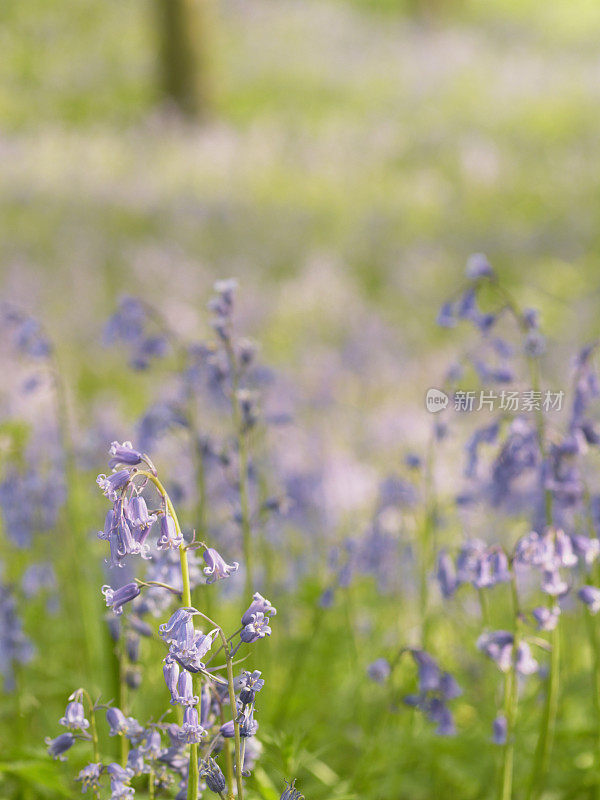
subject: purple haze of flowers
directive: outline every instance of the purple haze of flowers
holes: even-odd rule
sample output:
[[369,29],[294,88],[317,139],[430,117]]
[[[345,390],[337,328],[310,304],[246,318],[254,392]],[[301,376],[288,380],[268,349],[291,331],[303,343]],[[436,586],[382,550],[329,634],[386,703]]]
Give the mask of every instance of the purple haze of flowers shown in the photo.
[[228,577],[233,573],[237,572],[239,565],[237,561],[230,565],[226,563],[222,556],[213,548],[208,548],[203,552],[203,557],[206,564],[203,571],[207,578],[206,584],[211,584],[217,581]]
[[139,584],[135,582],[130,582],[119,588],[114,590],[108,585],[102,586],[102,593],[105,597],[107,607],[112,607],[113,611],[116,615],[120,615],[123,609],[123,605],[135,599],[141,592]]
[[17,604],[12,588],[0,583],[0,672],[4,680],[4,690],[8,692],[14,690],[14,663],[26,664],[33,658],[34,650],[32,643],[23,631],[21,621],[17,613]]
[[600,590],[594,586],[586,585],[580,588],[578,592],[578,597],[588,608],[592,614],[596,614],[600,609]]

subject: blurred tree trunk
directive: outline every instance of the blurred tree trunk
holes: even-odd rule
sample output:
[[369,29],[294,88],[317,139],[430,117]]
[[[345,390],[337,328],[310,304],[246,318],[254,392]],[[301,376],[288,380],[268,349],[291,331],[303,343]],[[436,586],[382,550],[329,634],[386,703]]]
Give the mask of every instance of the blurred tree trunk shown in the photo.
[[159,64],[161,88],[163,95],[173,103],[187,117],[197,119],[206,115],[210,106],[211,95],[210,91],[209,26],[207,0],[157,0],[159,16],[160,56]]

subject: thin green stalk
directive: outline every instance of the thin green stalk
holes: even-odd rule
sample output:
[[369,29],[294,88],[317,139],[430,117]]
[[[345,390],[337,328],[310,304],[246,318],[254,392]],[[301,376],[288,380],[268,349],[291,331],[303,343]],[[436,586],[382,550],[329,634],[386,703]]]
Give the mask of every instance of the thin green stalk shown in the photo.
[[505,686],[503,710],[507,725],[506,734],[506,740],[503,749],[502,765],[498,790],[498,800],[511,800],[512,796],[516,722],[518,703],[518,678],[516,665],[520,638],[520,610],[519,606],[516,579],[513,572],[511,584],[514,617],[515,621],[512,656],[510,668],[505,677]]
[[148,792],[149,800],[154,800],[155,796],[155,777],[154,770],[151,766],[148,776]]
[[[188,776],[188,800],[197,800],[198,794],[199,771],[198,766],[198,743],[190,743],[190,756]],[[157,476],[147,470],[139,470],[136,474],[145,477],[153,483],[165,502],[169,514],[172,518],[178,535],[181,535],[181,529],[177,514],[170,498],[164,486]],[[191,607],[191,589],[186,545],[182,543],[179,548],[182,583],[182,602],[184,606]],[[194,684],[197,677],[193,676]]]
[[[222,643],[226,659],[228,689],[229,699],[233,717],[234,727],[234,737],[235,749],[234,753],[235,763],[235,775],[238,800],[243,800],[242,764],[241,749],[241,742],[238,718],[236,712],[237,708],[234,684],[233,667],[233,660],[231,654],[231,648],[223,630],[216,622],[201,612],[198,613],[217,631]],[[232,792],[229,796],[233,797]]]
[[[225,763],[225,771],[229,798],[233,796],[233,764],[229,739],[225,738],[224,741]],[[226,721],[223,706],[220,702],[220,715],[221,725],[225,724]]]
[[[127,701],[126,666],[125,639],[124,632],[122,629],[120,638],[117,644],[118,654],[119,676],[119,707],[126,717],[128,714]],[[119,737],[120,741],[120,750],[121,766],[126,767],[129,749],[129,741],[125,735],[121,734]]]
[[90,732],[92,739],[92,744],[94,760],[97,764],[100,760],[99,751],[99,745],[95,714],[95,706],[89,694],[86,690],[82,689],[81,692],[86,699],[89,707],[91,721],[90,722]]

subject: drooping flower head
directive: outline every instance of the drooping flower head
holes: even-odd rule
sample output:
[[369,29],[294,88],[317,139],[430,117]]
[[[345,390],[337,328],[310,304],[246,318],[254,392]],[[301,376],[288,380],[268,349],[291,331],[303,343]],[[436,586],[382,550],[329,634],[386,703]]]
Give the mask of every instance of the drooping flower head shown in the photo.
[[215,548],[208,548],[203,552],[203,557],[206,564],[203,571],[207,578],[207,584],[211,584],[219,580],[227,578],[233,573],[237,572],[239,567],[238,561],[228,565]]

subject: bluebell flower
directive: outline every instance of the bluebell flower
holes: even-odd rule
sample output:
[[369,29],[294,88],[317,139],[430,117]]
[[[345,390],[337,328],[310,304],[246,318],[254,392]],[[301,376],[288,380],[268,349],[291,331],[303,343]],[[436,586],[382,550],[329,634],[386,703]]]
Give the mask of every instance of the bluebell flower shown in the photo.
[[105,597],[107,606],[112,607],[113,611],[116,615],[120,615],[123,609],[123,605],[133,600],[140,595],[141,590],[139,584],[135,582],[130,582],[121,587],[114,590],[108,585],[103,585],[101,591]]
[[251,706],[246,706],[243,711],[239,719],[239,730],[241,738],[248,738],[254,736],[258,729],[258,722],[254,718],[254,708]]
[[437,324],[441,327],[448,328],[455,327],[457,323],[454,306],[449,300],[441,306],[436,319]]
[[160,523],[160,536],[157,543],[157,547],[160,549],[178,549],[182,545],[184,540],[182,534],[177,532],[177,529],[173,517],[167,513],[165,513],[161,516]]
[[267,599],[266,599],[258,592],[253,595],[253,601],[243,615],[241,619],[242,625],[247,626],[252,620],[252,618],[255,613],[260,612],[265,615],[276,615],[276,610]]
[[301,794],[300,791],[295,788],[296,779],[295,779],[289,783],[280,798],[280,800],[304,800],[304,795]]
[[537,661],[532,657],[530,648],[527,642],[521,641],[517,646],[516,670],[522,675],[529,675],[538,671],[539,665]]
[[171,695],[171,704],[176,704],[178,700],[177,683],[180,671],[179,664],[174,659],[168,656],[164,660],[163,673],[166,685]]
[[72,730],[79,730],[84,731],[89,727],[90,723],[85,717],[85,712],[82,703],[77,701],[72,701],[67,704],[65,715],[59,720],[60,724]]
[[178,678],[177,691],[177,702],[182,705],[188,706],[193,705],[197,705],[199,701],[199,696],[194,695],[192,677],[190,673],[186,669],[180,673]]
[[546,606],[541,606],[533,609],[532,614],[537,624],[537,629],[541,631],[550,631],[555,629],[561,612],[559,606],[554,606],[553,608],[549,608]]
[[132,771],[133,776],[137,776],[148,773],[150,770],[150,765],[145,763],[144,759],[144,755],[139,748],[133,748],[129,750],[127,758],[127,769]]
[[492,729],[493,729],[492,738],[493,744],[502,745],[506,744],[507,738],[507,730],[508,726],[506,717],[502,714],[498,714],[493,722]]
[[136,495],[130,499],[125,508],[125,514],[135,540],[139,545],[147,551],[148,547],[145,543],[147,537],[151,529],[157,518],[155,514],[149,514],[146,502],[143,497]]
[[367,673],[370,679],[377,683],[384,684],[388,679],[391,673],[391,668],[389,662],[384,658],[379,658],[367,666]]
[[240,637],[242,641],[248,644],[253,643],[260,639],[271,635],[271,629],[269,626],[269,617],[266,617],[265,614],[259,611],[251,615],[251,620],[244,627],[240,633]]
[[106,712],[106,720],[110,728],[109,733],[110,736],[120,735],[126,733],[128,729],[128,722],[121,710],[115,707],[109,707]]
[[546,338],[537,330],[529,330],[524,340],[523,348],[525,355],[531,358],[539,358],[546,352]]
[[115,762],[113,762],[106,767],[106,771],[110,777],[110,781],[111,795],[110,800],[120,800],[134,795],[134,789],[128,784],[133,776],[133,771],[128,768],[124,768]]
[[417,665],[418,669],[419,688],[422,693],[438,690],[440,682],[441,674],[439,667],[435,661],[429,654],[422,650],[415,649],[411,651],[414,660]]
[[482,634],[477,641],[477,648],[483,652],[496,663],[499,669],[503,672],[508,672],[511,666],[512,660],[514,636],[508,631],[501,630]]
[[250,704],[254,702],[256,693],[260,691],[264,687],[265,681],[261,677],[261,672],[257,670],[251,672],[247,671],[243,671],[240,676],[236,677],[234,683],[235,688],[239,693],[240,701],[244,704]]
[[200,762],[200,776],[205,778],[207,787],[213,792],[219,794],[225,791],[226,783],[225,778],[220,768],[213,758],[210,757]]
[[447,599],[452,597],[456,591],[457,585],[456,570],[451,556],[443,549],[438,555],[436,573],[437,580],[443,597]]
[[592,614],[596,614],[600,608],[600,589],[589,585],[585,585],[580,588],[578,592],[578,597],[588,608]]
[[437,724],[436,734],[443,736],[452,736],[456,734],[456,730],[453,717],[451,712],[444,702],[439,697],[433,697],[426,701],[424,710],[429,720]]
[[88,788],[92,788],[92,791],[97,792],[103,768],[102,763],[90,763],[79,772],[75,780],[82,783],[82,793],[87,792]]
[[127,468],[107,475],[103,474],[98,475],[96,482],[106,496],[113,502],[117,500],[120,493],[129,482],[131,474]]
[[193,608],[184,607],[177,610],[171,617],[168,623],[159,626],[159,633],[162,639],[170,646],[169,653],[174,658],[184,667],[193,671],[198,671],[203,668],[202,659],[211,647],[217,632],[213,631],[206,635],[194,629],[192,617],[200,612]]
[[183,717],[183,722],[180,729],[179,736],[180,743],[199,743],[206,734],[205,730],[200,724],[197,709],[193,706],[186,706]]
[[53,759],[57,759],[63,761],[67,761],[65,754],[73,745],[75,741],[74,733],[68,732],[60,735],[53,739],[49,737],[44,738],[48,749],[48,754],[52,756]]
[[233,573],[237,572],[239,566],[238,562],[234,562],[230,565],[226,563],[222,556],[213,548],[207,548],[202,555],[207,566],[202,570],[207,577],[207,584],[211,584],[217,581],[228,577]]
[[120,465],[135,466],[139,465],[144,459],[143,454],[135,449],[130,441],[126,441],[121,444],[115,440],[110,447],[111,458],[109,460],[109,468],[113,469]]
[[439,686],[439,690],[445,700],[452,700],[462,695],[462,689],[454,677],[448,672],[443,672],[440,677]]
[[140,746],[140,750],[148,759],[157,760],[163,751],[162,741],[160,732],[161,731],[155,728],[149,728],[144,733],[144,744]]
[[547,569],[543,571],[541,587],[542,591],[551,596],[560,596],[566,594],[569,588],[568,584],[562,578],[558,569]]
[[145,730],[134,717],[127,717],[125,720],[126,726],[124,734],[133,746],[139,745],[144,740]]
[[474,253],[468,257],[465,273],[467,278],[471,280],[477,280],[484,277],[490,278],[494,277],[494,271],[487,258],[483,253]]

